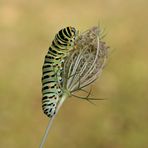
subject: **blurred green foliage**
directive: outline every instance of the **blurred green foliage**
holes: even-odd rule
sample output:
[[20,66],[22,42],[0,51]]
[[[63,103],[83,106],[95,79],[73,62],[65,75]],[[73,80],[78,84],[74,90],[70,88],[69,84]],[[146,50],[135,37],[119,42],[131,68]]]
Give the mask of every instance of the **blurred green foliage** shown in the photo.
[[148,148],[148,95],[147,91],[148,81],[148,61],[147,54],[148,44],[147,40],[148,30],[148,8],[147,10],[148,1],[144,0],[132,0],[128,1],[118,0],[83,0],[79,1],[57,0],[53,1],[41,0],[5,0],[1,0],[0,5],[0,94],[0,148],[33,148],[38,147],[49,119],[43,113],[41,107],[41,69],[43,62],[44,56],[56,32],[60,29],[66,26],[71,25],[77,28],[81,31],[98,24],[99,21],[107,34],[105,39],[111,48],[108,62],[100,79],[93,85],[93,96],[100,97],[107,97],[108,101],[98,101],[96,107],[83,100],[71,98],[66,101],[58,115],[55,121],[46,143],[46,147],[59,148],[141,148]]

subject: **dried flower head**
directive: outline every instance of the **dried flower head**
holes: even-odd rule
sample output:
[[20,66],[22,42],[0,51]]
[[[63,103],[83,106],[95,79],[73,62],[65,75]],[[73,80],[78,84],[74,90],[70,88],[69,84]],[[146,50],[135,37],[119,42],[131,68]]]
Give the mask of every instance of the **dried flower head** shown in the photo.
[[92,27],[92,28],[86,31],[81,34],[80,35],[75,42],[75,46],[74,49],[66,59],[64,63],[63,80],[63,89],[65,90],[71,95],[75,92],[87,86],[96,80],[101,73],[103,68],[105,64],[106,59],[108,54],[108,48],[105,43],[105,42],[102,41],[101,35],[101,31],[99,27]]

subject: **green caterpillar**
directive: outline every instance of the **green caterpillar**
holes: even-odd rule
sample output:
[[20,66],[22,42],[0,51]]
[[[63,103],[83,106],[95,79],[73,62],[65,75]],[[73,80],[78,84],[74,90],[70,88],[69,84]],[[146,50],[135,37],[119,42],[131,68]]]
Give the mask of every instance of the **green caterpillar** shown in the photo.
[[43,94],[42,101],[42,107],[44,112],[48,117],[52,117],[56,112],[56,108],[59,100],[62,95],[62,91],[61,87],[62,81],[61,73],[62,73],[63,66],[62,66],[65,58],[70,52],[73,49],[75,40],[78,35],[78,31],[75,28],[71,27],[68,27],[61,29],[55,36],[54,40],[52,42],[51,46],[50,46],[47,54],[46,54],[42,70],[43,74],[42,75],[42,96]]

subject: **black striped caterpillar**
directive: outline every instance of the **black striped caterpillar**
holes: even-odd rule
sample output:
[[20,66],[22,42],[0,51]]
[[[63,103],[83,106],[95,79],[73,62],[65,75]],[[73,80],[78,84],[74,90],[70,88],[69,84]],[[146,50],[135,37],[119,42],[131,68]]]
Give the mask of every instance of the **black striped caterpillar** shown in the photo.
[[52,42],[51,46],[50,46],[47,54],[46,54],[42,70],[42,96],[43,94],[42,101],[42,107],[44,112],[48,117],[52,117],[56,112],[56,108],[60,98],[62,95],[62,88],[61,90],[62,79],[61,75],[63,67],[62,67],[65,57],[67,57],[71,50],[73,49],[75,40],[78,35],[78,31],[75,28],[71,27],[68,27],[61,29],[55,36],[54,40]]

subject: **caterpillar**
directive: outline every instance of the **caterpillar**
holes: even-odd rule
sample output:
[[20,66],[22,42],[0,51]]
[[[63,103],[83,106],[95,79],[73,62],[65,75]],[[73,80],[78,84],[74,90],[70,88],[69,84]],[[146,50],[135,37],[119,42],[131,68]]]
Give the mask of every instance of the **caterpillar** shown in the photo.
[[61,87],[62,81],[61,73],[62,75],[63,64],[65,57],[67,57],[71,50],[73,49],[75,40],[78,35],[78,31],[73,27],[70,26],[62,29],[56,34],[54,39],[51,44],[45,57],[44,62],[42,69],[42,107],[43,111],[48,117],[52,117],[56,112],[56,108],[60,98],[62,95],[62,91]]

